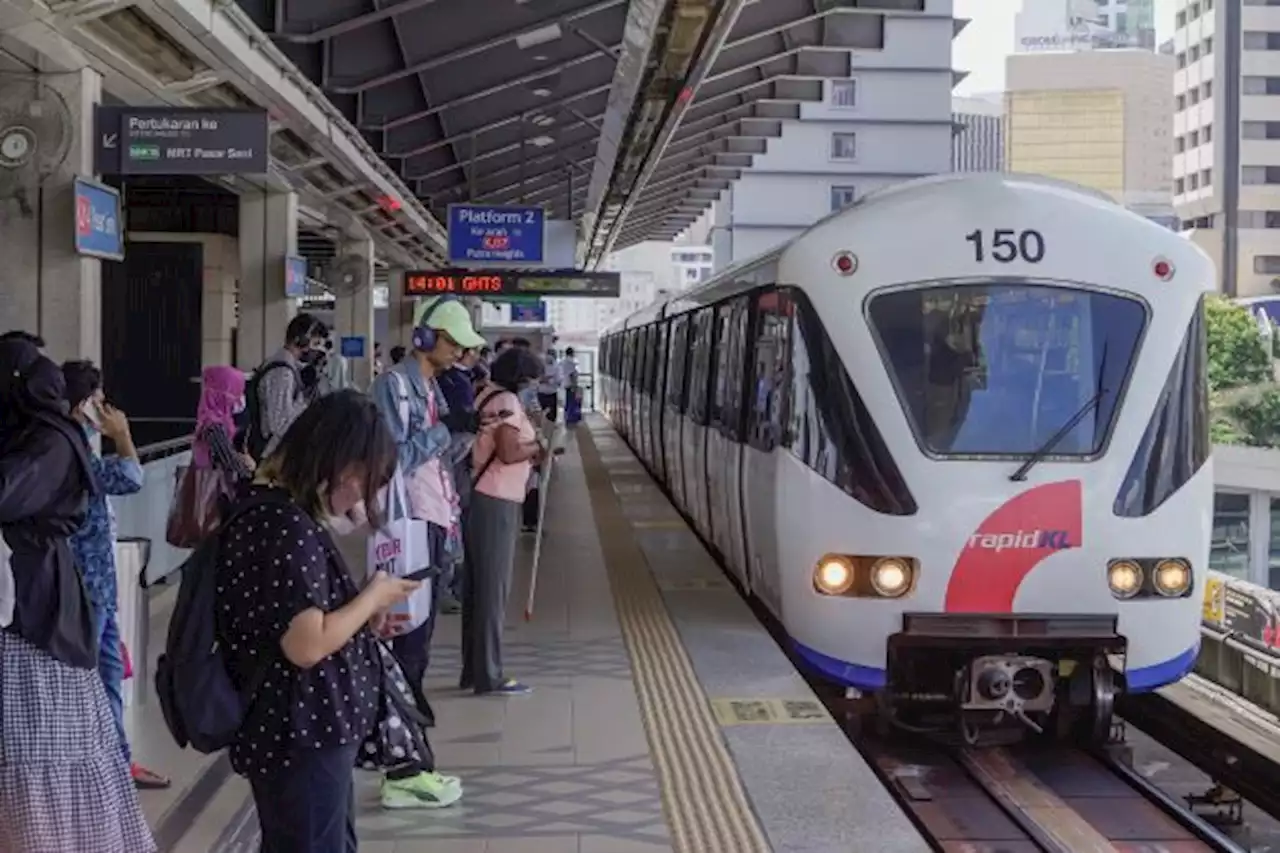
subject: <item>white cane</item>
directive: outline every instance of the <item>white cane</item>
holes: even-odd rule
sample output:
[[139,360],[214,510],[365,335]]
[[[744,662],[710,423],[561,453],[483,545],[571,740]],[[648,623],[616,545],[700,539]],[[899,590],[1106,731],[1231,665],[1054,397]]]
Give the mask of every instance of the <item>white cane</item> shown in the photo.
[[525,621],[531,620],[533,615],[546,509],[552,472],[554,467],[556,441],[559,434],[557,425],[552,428],[551,436],[548,442],[547,460],[539,479],[539,505],[529,587],[525,611]]

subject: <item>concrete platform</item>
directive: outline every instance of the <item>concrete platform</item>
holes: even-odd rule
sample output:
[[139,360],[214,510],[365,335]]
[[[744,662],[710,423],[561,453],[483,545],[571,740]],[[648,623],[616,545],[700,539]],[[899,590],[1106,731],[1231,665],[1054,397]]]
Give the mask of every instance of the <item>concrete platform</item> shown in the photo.
[[[442,617],[428,680],[439,724],[430,732],[441,770],[463,777],[466,794],[460,806],[435,812],[385,812],[376,805],[377,776],[359,773],[359,833],[364,853],[846,853],[851,850],[912,853],[930,849],[619,438],[595,418],[570,436],[553,481],[533,620],[523,620],[532,542],[524,541],[509,616],[507,670],[536,689],[527,697],[479,698],[458,691],[458,619]],[[148,705],[132,712],[139,757],[185,779],[181,789],[162,798],[144,795],[167,849],[184,853],[250,853],[257,850],[257,827],[247,786],[218,760],[202,763],[165,745],[169,736]]]

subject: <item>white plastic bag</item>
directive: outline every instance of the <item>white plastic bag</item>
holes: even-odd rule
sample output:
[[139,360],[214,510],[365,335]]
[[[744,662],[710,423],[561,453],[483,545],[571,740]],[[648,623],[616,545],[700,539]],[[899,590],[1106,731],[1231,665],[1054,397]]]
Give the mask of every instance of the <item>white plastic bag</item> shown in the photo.
[[[392,576],[405,577],[431,567],[431,560],[427,522],[410,517],[403,476],[397,468],[389,489],[388,520],[383,528],[374,531],[368,541],[367,558],[367,577],[372,577],[375,572],[382,571]],[[389,610],[381,633],[384,638],[400,635],[413,630],[425,623],[430,613],[432,602],[432,581],[428,578],[410,597]]]
[[7,627],[11,624],[16,602],[16,591],[10,565],[11,552],[4,539],[0,535],[0,628]]

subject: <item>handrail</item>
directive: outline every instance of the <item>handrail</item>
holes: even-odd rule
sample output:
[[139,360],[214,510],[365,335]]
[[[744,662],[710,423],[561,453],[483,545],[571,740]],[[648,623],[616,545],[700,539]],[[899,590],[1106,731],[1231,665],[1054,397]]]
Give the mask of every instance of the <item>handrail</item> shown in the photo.
[[187,451],[191,448],[194,438],[194,433],[180,437],[147,445],[138,449],[139,461],[144,464],[155,461]]

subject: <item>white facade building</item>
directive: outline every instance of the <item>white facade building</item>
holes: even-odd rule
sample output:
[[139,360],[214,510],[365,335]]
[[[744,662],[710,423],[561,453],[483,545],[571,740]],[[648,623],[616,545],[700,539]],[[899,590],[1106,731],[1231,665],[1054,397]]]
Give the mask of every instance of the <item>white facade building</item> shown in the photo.
[[953,98],[952,117],[954,124],[954,134],[952,142],[952,170],[958,172],[1003,171],[1004,155],[1003,99],[999,96],[987,97]]
[[1223,0],[1176,0],[1174,46],[1176,60],[1173,175],[1175,209],[1185,232],[1214,258],[1223,276],[1222,287],[1230,296],[1268,295],[1280,290],[1280,10],[1264,0],[1244,0],[1233,4]]
[[951,67],[951,44],[956,31],[951,0],[924,0],[924,11],[866,10],[884,17],[882,48],[854,51],[852,78],[827,81],[823,102],[802,104],[802,119],[785,123],[781,137],[769,140],[767,153],[756,156],[752,167],[713,205],[711,240],[717,270],[768,250],[804,230],[818,219],[876,189],[915,177],[950,171],[952,142],[951,93],[956,78]]
[[684,245],[676,244],[671,247],[671,260],[674,270],[675,286],[679,289],[687,289],[709,279],[712,275],[714,263],[714,255],[711,246]]

